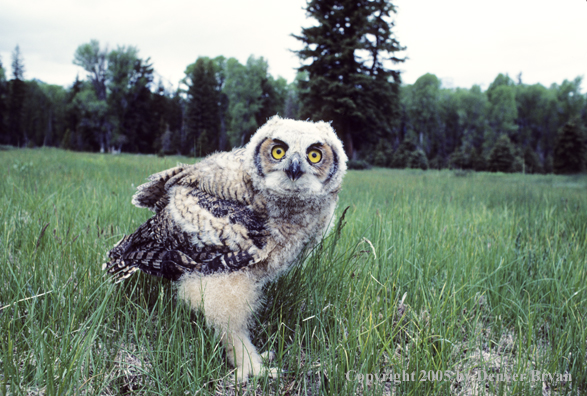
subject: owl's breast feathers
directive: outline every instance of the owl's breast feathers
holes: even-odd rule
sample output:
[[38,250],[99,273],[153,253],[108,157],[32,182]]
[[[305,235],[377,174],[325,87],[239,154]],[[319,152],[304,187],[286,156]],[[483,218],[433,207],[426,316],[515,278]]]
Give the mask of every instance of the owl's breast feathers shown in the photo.
[[155,212],[154,216],[142,225],[132,234],[124,237],[108,254],[109,262],[104,265],[107,271],[122,280],[137,270],[174,280],[179,279],[185,272],[197,272],[204,275],[220,272],[232,272],[265,260],[273,244],[268,239],[270,234],[267,229],[267,215],[261,197],[253,191],[250,179],[242,169],[242,149],[227,153],[216,154],[195,165],[181,165],[150,176],[149,182],[140,186],[132,201],[135,206],[147,208]]

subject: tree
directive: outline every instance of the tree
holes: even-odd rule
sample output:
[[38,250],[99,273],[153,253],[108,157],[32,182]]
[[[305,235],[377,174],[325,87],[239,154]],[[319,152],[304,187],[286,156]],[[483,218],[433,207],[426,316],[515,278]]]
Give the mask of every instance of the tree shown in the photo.
[[296,119],[301,119],[301,108],[300,97],[301,81],[307,81],[308,77],[306,72],[298,72],[295,77],[293,82],[287,86],[287,90],[286,97],[284,105],[283,114],[285,118]]
[[553,164],[554,172],[558,174],[567,174],[578,173],[584,170],[587,150],[585,139],[585,135],[577,120],[566,123],[559,131],[554,149]]
[[62,139],[64,123],[65,100],[66,94],[65,90],[62,86],[46,84],[37,80],[26,81],[26,96],[23,103],[23,120],[22,124],[23,130],[28,139],[28,146],[53,146],[58,144]]
[[220,88],[219,83],[216,77],[216,68],[212,59],[205,57],[199,57],[193,65],[188,66],[186,72],[189,82],[189,88],[187,94],[188,100],[186,112],[186,119],[187,141],[192,144],[194,155],[201,156],[209,154],[218,149],[219,144],[220,126]]
[[24,80],[24,70],[25,72],[24,62],[20,50],[19,46],[17,45],[14,50],[12,54],[12,72],[14,80]]
[[515,97],[516,91],[513,80],[507,75],[499,74],[496,78],[490,85],[487,91],[487,95],[489,103],[489,111],[488,116],[490,128],[487,131],[485,138],[486,149],[490,149],[495,144],[498,137],[505,133],[512,140],[516,141],[518,128],[516,121],[518,115]]
[[6,123],[8,107],[7,103],[8,101],[8,84],[6,78],[6,73],[3,67],[2,62],[0,57],[0,144],[10,144],[10,137],[8,129]]
[[82,125],[88,127],[95,133],[95,137],[101,152],[103,152],[110,146],[112,135],[113,125],[107,111],[107,106],[106,102],[107,94],[106,86],[108,57],[106,48],[101,49],[98,40],[91,40],[90,43],[80,45],[75,51],[73,63],[78,66],[82,67],[88,74],[88,79],[92,85],[94,90],[94,95],[85,92],[78,101],[78,105],[84,103],[82,112],[86,118]]
[[[405,101],[406,110],[410,121],[408,130],[421,148],[427,153],[431,153],[433,147],[444,143],[443,126],[441,115],[440,90],[441,82],[434,74],[427,73],[416,80],[410,90],[406,90]],[[444,150],[442,149],[441,155],[445,155]],[[439,151],[437,146],[435,152]]]
[[98,100],[106,100],[106,90],[107,64],[108,52],[107,48],[101,49],[98,40],[91,40],[90,43],[80,45],[75,51],[73,63],[78,66],[82,67],[88,74],[89,79],[93,85],[96,96]]
[[399,146],[393,154],[391,162],[391,166],[395,168],[419,168],[424,170],[428,169],[429,164],[425,153],[420,149],[417,146],[410,138],[406,138]]
[[95,90],[91,84],[84,84],[82,88],[74,97],[69,106],[70,111],[73,111],[79,117],[75,132],[73,145],[77,150],[90,151],[104,151],[106,147],[105,138],[107,134],[105,127],[108,117],[108,106],[106,101],[98,99],[96,95]]
[[483,93],[478,85],[474,85],[471,89],[457,89],[455,92],[455,97],[457,104],[458,123],[460,131],[461,140],[466,144],[477,149],[481,148],[483,144],[485,134],[488,127],[487,120],[487,116],[489,105],[487,95]]
[[489,155],[488,162],[489,170],[493,172],[514,172],[514,164],[516,159],[514,147],[507,134],[502,134],[497,140]]
[[345,145],[345,149],[351,158],[356,157],[356,152],[363,144],[375,144],[380,137],[389,139],[395,122],[399,117],[399,71],[387,69],[386,64],[401,62],[394,54],[402,49],[392,35],[393,22],[389,21],[396,8],[389,0],[310,0],[306,6],[307,15],[318,21],[318,25],[302,29],[302,34],[293,36],[304,43],[304,49],[296,51],[302,62],[309,61],[297,70],[308,73],[308,81],[301,81],[300,97],[302,108],[302,118],[330,121]]
[[106,82],[108,94],[107,100],[109,112],[113,125],[113,130],[111,144],[119,151],[124,143],[126,151],[134,152],[153,153],[157,136],[152,126],[150,101],[151,97],[150,85],[153,80],[153,69],[148,58],[144,61],[138,57],[138,48],[131,46],[118,46],[116,50],[111,51],[108,55],[107,78]]
[[182,130],[184,100],[178,91],[173,92],[165,87],[161,81],[159,81],[157,88],[153,93],[150,105],[151,134],[156,137],[153,143],[153,149],[160,155],[182,153],[181,136],[181,128]]
[[[518,140],[521,145],[538,154],[544,158],[551,153],[556,135],[555,133],[558,127],[557,103],[557,99],[555,94],[540,84],[532,85],[520,85],[516,86],[516,103],[518,116],[516,122],[518,126]],[[535,168],[531,163],[535,159],[531,153],[525,149],[524,154],[526,165]],[[542,164],[538,164],[540,169]],[[540,170],[537,168],[536,173]]]
[[81,116],[73,102],[75,98],[81,91],[87,83],[80,80],[78,75],[70,88],[68,89],[65,100],[64,128],[65,128],[64,134],[60,143],[60,147],[71,150],[81,150],[82,143],[79,145],[78,130],[81,120]]
[[261,82],[262,91],[261,100],[261,107],[255,116],[258,125],[262,125],[271,117],[277,114],[283,115],[286,98],[288,93],[287,82],[283,77],[278,77],[276,80],[274,77],[267,73]]
[[26,95],[26,85],[24,81],[24,64],[18,44],[12,54],[12,74],[13,78],[9,83],[9,111],[8,126],[10,137],[10,144],[19,146],[27,144],[29,139],[26,135],[23,128],[23,114],[24,102]]
[[574,122],[576,118],[580,117],[582,109],[585,107],[586,99],[581,93],[581,89],[582,77],[577,77],[572,81],[564,80],[560,87],[554,84],[551,88],[555,92],[557,99],[557,111],[559,118],[559,122],[558,127],[561,127],[570,122]]
[[239,63],[235,58],[231,58],[226,61],[226,79],[223,90],[228,98],[228,116],[229,120],[228,135],[231,146],[241,146],[248,142],[251,136],[259,126],[256,116],[263,107],[263,80],[266,78],[268,66],[266,61],[261,57],[257,58],[250,56],[247,61],[246,66]]
[[524,173],[543,173],[543,167],[537,154],[530,146],[526,146],[524,150],[523,156],[524,166]]
[[220,151],[224,151],[228,149],[228,138],[227,134],[228,124],[228,117],[229,101],[228,96],[224,90],[226,78],[226,58],[223,56],[214,57],[214,62],[216,73],[216,79],[220,90],[218,98],[219,102],[220,132],[218,143],[218,148]]
[[83,68],[87,73],[87,77],[93,88],[94,96],[85,93],[81,96],[78,105],[84,103],[83,107],[86,119],[83,123],[84,127],[92,130],[101,152],[114,149],[120,150],[125,143],[130,151],[153,152],[157,136],[153,136],[150,119],[150,101],[151,97],[150,86],[153,79],[153,69],[148,59],[143,60],[138,57],[138,50],[134,47],[119,46],[114,50],[109,52],[107,48],[101,49],[98,40],[91,40],[90,43],[80,45],[75,51],[73,63]]

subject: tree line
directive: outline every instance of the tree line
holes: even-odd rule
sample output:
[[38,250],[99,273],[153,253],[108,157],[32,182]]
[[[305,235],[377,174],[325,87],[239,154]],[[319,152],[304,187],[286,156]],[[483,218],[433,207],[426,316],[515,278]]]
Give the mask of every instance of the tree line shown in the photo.
[[0,60],[0,143],[23,147],[55,146],[73,150],[171,154],[199,156],[244,145],[257,128],[275,113],[287,118],[331,121],[349,156],[351,168],[363,168],[372,165],[387,167],[433,169],[453,168],[465,170],[540,173],[573,173],[585,170],[587,159],[585,128],[587,124],[587,96],[581,93],[581,77],[545,88],[542,84],[524,85],[520,74],[515,82],[509,75],[499,74],[485,91],[479,87],[448,89],[434,74],[424,74],[413,84],[401,84],[400,72],[392,67],[404,60],[397,55],[404,49],[393,36],[395,6],[388,0],[309,0],[305,12],[317,22],[294,36],[304,45],[297,53],[301,63],[294,82],[270,75],[266,59],[251,55],[244,65],[234,58],[200,57],[187,67],[178,88],[173,90],[157,80],[150,60],[141,58],[135,46],[119,46],[109,51],[96,40],[80,45],[74,53],[73,62],[87,72],[82,79],[78,78],[67,88],[24,78],[24,62],[17,45],[12,55],[12,72],[10,79]]
[[537,173],[574,173],[584,170],[587,159],[585,128],[587,124],[587,95],[581,95],[581,77],[555,84],[547,88],[540,84],[523,84],[521,73],[515,82],[509,75],[499,74],[484,92],[477,84],[469,89],[459,88],[453,89],[443,88],[440,80],[434,74],[424,74],[414,84],[402,86],[400,90],[401,115],[397,127],[388,139],[382,140],[368,157],[372,163],[381,166],[443,169],[453,168],[489,171]]
[[296,116],[290,85],[282,78],[273,78],[268,72],[268,62],[261,57],[250,56],[245,66],[235,59],[201,57],[186,67],[185,76],[177,89],[171,90],[160,81],[155,82],[155,72],[149,60],[139,57],[137,48],[132,46],[119,46],[111,51],[101,46],[97,40],[78,46],[72,62],[87,71],[84,79],[77,79],[67,88],[33,79],[24,80],[24,61],[17,46],[12,55],[12,74],[9,80],[0,60],[0,144],[27,147],[51,146],[82,151],[176,154],[202,156],[217,150],[225,150],[246,143],[251,135],[267,118],[276,113],[292,117]]

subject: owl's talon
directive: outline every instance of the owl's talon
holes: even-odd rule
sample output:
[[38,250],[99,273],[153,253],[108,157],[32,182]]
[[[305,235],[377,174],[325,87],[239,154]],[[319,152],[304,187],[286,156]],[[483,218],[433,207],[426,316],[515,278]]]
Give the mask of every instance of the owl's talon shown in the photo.
[[266,376],[273,379],[276,378],[281,371],[277,368],[264,366],[265,365],[256,365],[255,367],[245,368],[237,368],[237,379],[239,383],[247,383],[249,380],[249,376],[260,377]]
[[263,367],[263,373],[267,375],[267,377],[273,378],[277,378],[277,377],[280,372],[281,371],[277,368],[271,367],[272,368],[267,367]]
[[275,352],[273,351],[266,351],[261,354],[261,358],[266,361],[271,362],[275,359]]

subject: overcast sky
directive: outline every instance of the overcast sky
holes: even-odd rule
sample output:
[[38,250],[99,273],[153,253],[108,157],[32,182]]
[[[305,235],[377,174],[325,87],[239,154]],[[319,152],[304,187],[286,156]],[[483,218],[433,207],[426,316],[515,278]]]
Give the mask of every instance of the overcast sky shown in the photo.
[[[71,85],[77,73],[83,79],[85,72],[72,64],[74,51],[81,44],[96,39],[111,48],[121,45],[136,45],[142,58],[150,57],[156,72],[169,84],[177,86],[187,65],[195,61],[198,56],[216,56],[235,57],[244,63],[250,54],[268,59],[271,74],[292,81],[300,61],[288,50],[300,48],[300,43],[289,35],[300,33],[301,27],[313,24],[304,13],[305,0],[205,0],[169,0],[165,1],[143,0],[0,0],[0,60],[10,76],[11,53],[18,43],[24,60],[26,79],[37,78],[50,84]],[[402,70],[402,82],[412,83],[423,74],[429,72],[437,75],[446,87],[468,87],[478,83],[485,89],[500,71],[514,78],[522,71],[522,81],[527,84],[540,83],[546,86],[585,74],[587,67],[587,2],[583,0],[502,0],[484,1],[462,0],[395,0],[398,10],[394,32],[402,45],[408,48],[401,54],[409,59],[396,67]]]

